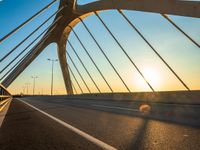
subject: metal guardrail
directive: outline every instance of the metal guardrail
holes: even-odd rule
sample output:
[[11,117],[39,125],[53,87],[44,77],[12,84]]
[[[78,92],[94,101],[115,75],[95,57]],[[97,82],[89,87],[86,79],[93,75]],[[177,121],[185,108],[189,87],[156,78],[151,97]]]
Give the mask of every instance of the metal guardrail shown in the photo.
[[10,101],[11,99],[12,101],[12,96],[9,92],[4,86],[0,84],[0,112],[2,112],[6,106]]
[[0,95],[0,98],[11,98],[13,96],[9,95]]
[[3,100],[0,101],[0,114],[2,112],[7,105],[11,100],[13,98],[10,97],[8,98],[7,98]]

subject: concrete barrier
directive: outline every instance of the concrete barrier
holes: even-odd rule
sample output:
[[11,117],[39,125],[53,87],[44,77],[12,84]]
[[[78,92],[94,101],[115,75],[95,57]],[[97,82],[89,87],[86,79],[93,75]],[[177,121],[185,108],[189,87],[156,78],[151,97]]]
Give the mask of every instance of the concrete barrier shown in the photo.
[[195,90],[197,91],[176,91],[158,92],[154,92],[156,93],[150,92],[145,92],[127,93],[103,93],[87,94],[69,95],[61,95],[53,96],[58,99],[60,98],[58,97],[63,98],[63,96],[67,98],[73,98],[86,99],[105,100],[124,101],[138,102],[153,103],[158,103],[177,104],[182,104],[195,105],[199,105],[200,103],[200,90]]

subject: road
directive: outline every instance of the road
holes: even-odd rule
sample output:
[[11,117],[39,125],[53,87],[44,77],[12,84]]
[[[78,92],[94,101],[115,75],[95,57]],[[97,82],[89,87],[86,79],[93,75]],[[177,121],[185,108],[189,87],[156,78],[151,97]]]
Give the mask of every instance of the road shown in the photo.
[[20,99],[24,101],[13,100],[0,130],[0,149],[5,150],[26,150],[37,149],[41,150],[46,149],[52,150],[57,149],[67,149],[71,150],[76,149],[85,149],[89,150],[98,149],[122,149],[126,150],[139,149],[164,149],[168,150],[179,149],[186,150],[190,149],[194,150],[198,150],[200,146],[200,128],[196,126],[196,127],[173,122],[171,121],[163,121],[159,119],[153,119],[139,115],[141,113],[136,106],[119,102],[101,101],[73,99],[66,99],[66,97],[55,98],[51,97],[32,97]]

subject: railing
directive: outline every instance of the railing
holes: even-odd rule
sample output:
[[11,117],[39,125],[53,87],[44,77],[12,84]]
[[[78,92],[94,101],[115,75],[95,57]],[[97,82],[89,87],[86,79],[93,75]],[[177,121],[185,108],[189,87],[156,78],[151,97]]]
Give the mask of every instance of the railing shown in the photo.
[[0,83],[0,114],[2,112],[7,105],[12,99],[12,95],[7,91],[5,87],[3,87]]

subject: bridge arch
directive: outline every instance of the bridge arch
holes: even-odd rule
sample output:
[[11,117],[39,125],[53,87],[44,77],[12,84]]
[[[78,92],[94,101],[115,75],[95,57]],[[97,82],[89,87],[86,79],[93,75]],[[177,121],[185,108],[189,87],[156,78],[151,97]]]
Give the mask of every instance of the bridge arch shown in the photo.
[[80,22],[80,19],[83,19],[92,14],[93,12],[106,10],[111,9],[121,9],[136,10],[141,11],[152,12],[164,14],[170,14],[195,17],[200,17],[200,7],[199,2],[189,1],[175,1],[169,2],[162,0],[163,1],[158,0],[154,0],[150,2],[149,0],[143,0],[139,1],[131,0],[127,0],[123,1],[119,0],[101,0],[93,2],[83,5],[78,5],[76,0],[61,0],[60,3],[59,9],[61,9],[57,14],[54,21],[57,23],[50,27],[50,28],[44,36],[32,50],[32,52],[24,58],[24,59],[12,72],[2,83],[6,87],[10,85],[21,72],[33,61],[46,46],[55,41],[58,45],[58,56],[60,60],[60,63],[66,88],[69,94],[73,94],[72,86],[68,68],[66,62],[67,63],[65,50],[66,46],[66,42],[70,33],[72,29],[76,24]]
[[[57,41],[60,48],[59,49],[59,58],[65,57],[66,57],[66,45],[69,35],[72,30],[76,25],[87,17],[93,14],[93,13],[97,14],[100,10],[101,11],[112,9],[119,9],[136,10],[149,12],[162,13],[160,14],[165,13],[179,15],[193,16],[198,17],[197,12],[200,10],[196,9],[200,6],[196,3],[184,3],[180,2],[174,3],[170,3],[163,1],[155,1],[162,5],[163,6],[161,8],[157,8],[151,5],[149,1],[145,1],[145,0],[139,2],[139,3],[135,1],[111,1],[100,0],[83,5],[77,5],[77,1],[71,1],[71,14],[69,15],[70,11],[65,11],[65,13],[68,12],[68,14],[67,15],[63,15],[65,22],[65,24],[61,25],[61,35],[58,41]],[[65,79],[66,83],[66,87],[71,87],[67,89],[68,93],[73,93],[71,82],[71,78],[67,79],[69,76],[69,71],[67,68],[67,71],[63,71],[63,75]],[[174,9],[178,7],[178,6],[182,6],[185,8],[189,8],[188,11],[184,11],[184,15],[182,10],[178,9]],[[181,79],[175,74],[187,89],[189,89]],[[146,81],[150,88],[154,91],[154,90],[150,84]],[[62,70],[66,70],[67,66],[65,63],[65,68],[64,66]],[[174,71],[170,68],[166,62],[165,63],[170,69],[174,74]],[[64,64],[64,58],[63,59],[62,64]],[[144,4],[148,4],[146,5],[144,7]],[[66,60],[65,60],[66,63],[68,61]],[[140,74],[143,76],[141,73]]]

